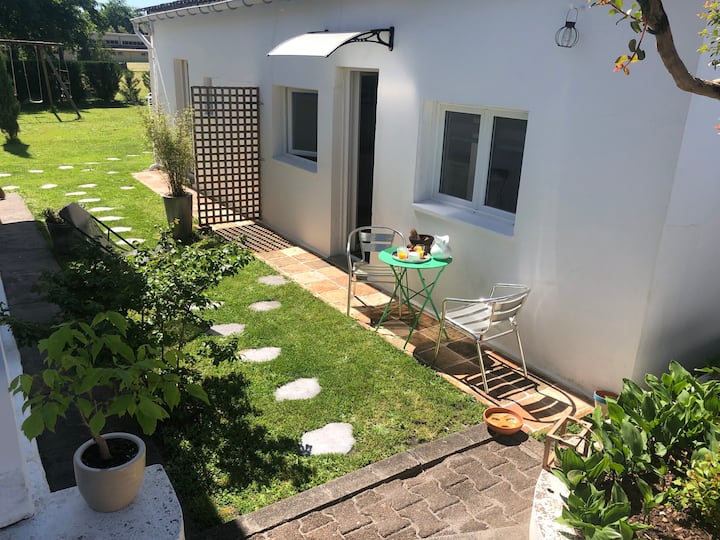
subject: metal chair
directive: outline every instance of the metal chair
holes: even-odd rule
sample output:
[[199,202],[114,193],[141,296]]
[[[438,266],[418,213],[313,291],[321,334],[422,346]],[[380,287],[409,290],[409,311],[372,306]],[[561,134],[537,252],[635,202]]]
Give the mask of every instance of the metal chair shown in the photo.
[[[469,299],[448,297],[443,300],[440,327],[436,344],[434,358],[436,362],[439,351],[441,337],[447,323],[450,323],[460,331],[474,338],[476,344],[485,392],[489,392],[482,354],[482,344],[493,339],[512,333],[516,336],[524,373],[527,378],[527,370],[521,341],[518,328],[517,316],[530,292],[529,286],[517,284],[498,283],[494,285],[488,298]],[[505,329],[496,333],[496,327],[505,325]],[[458,304],[459,306],[448,310],[448,304]]]
[[346,248],[348,271],[348,292],[346,313],[349,317],[351,300],[355,294],[355,284],[359,281],[366,282],[395,284],[395,276],[390,266],[380,262],[377,258],[377,253],[389,247],[405,245],[405,239],[403,234],[393,228],[385,226],[363,226],[355,229],[349,233]]

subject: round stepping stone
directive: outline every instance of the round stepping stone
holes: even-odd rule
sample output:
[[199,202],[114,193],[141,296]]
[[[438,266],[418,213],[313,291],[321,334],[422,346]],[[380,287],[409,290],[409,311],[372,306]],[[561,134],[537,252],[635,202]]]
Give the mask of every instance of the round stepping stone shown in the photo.
[[10,177],[11,175],[11,173],[0,173],[0,177]]
[[32,169],[27,171],[30,173],[35,174],[43,173],[45,171],[43,170],[36,169]]
[[19,189],[19,186],[13,185],[9,185],[7,186],[3,186],[3,188],[2,189],[6,191],[13,191]]
[[139,157],[139,154],[127,154],[126,158],[127,157]]
[[213,325],[205,332],[209,335],[218,335],[227,336],[244,332],[245,326],[244,324],[236,323],[228,323],[224,324],[219,324]]
[[273,310],[278,308],[282,305],[279,301],[262,301],[251,304],[249,307],[251,310],[260,312]]
[[301,443],[301,450],[304,455],[314,455],[338,453],[339,454],[347,454],[353,447],[355,440],[352,434],[353,428],[351,424],[347,423],[330,423],[317,430],[307,432],[302,436]]
[[86,172],[90,172],[94,170],[95,169],[86,168],[85,169],[81,169],[81,172],[85,173]]
[[133,229],[130,227],[122,226],[120,227],[112,227],[111,230],[116,233],[120,233],[127,232],[131,231]]
[[113,207],[94,207],[89,209],[90,212],[103,212],[115,210],[115,208]]
[[288,283],[287,279],[280,275],[271,275],[267,276],[263,276],[256,280],[260,283],[273,286],[277,286],[282,285]]
[[58,186],[56,185],[58,184],[45,184],[41,186],[41,189],[52,189]]
[[91,161],[90,162],[86,162],[83,164],[90,165],[95,165],[99,164],[99,162]]
[[108,221],[116,221],[124,219],[124,217],[118,216],[100,216],[98,219],[103,222]]
[[83,184],[78,186],[78,187],[83,188],[93,188],[97,186],[97,184],[93,183],[89,183],[87,184]]
[[135,186],[121,186],[120,189],[123,190],[131,190],[135,189]]
[[120,161],[120,158],[114,157],[109,157],[105,159],[108,161]]
[[85,199],[81,199],[77,202],[85,203],[89,203],[98,202],[102,199],[98,198],[83,198]]
[[242,350],[239,353],[241,360],[252,362],[265,362],[270,361],[278,357],[281,352],[281,348],[277,347],[262,347],[264,348]]
[[121,239],[115,242],[118,245],[124,245],[125,243],[126,242],[134,245],[135,244],[140,244],[145,242],[145,239],[141,238],[126,238],[124,243]]
[[88,193],[84,191],[78,191],[76,192],[71,192],[65,193],[65,196],[80,196],[85,195]]
[[108,171],[107,174],[110,175],[118,174],[118,171]]
[[318,382],[317,378],[301,378],[277,388],[275,392],[275,397],[277,401],[290,400],[298,400],[311,399],[320,393],[321,388]]
[[75,168],[71,165],[62,165],[57,167],[59,168],[57,169],[62,170],[69,170]]

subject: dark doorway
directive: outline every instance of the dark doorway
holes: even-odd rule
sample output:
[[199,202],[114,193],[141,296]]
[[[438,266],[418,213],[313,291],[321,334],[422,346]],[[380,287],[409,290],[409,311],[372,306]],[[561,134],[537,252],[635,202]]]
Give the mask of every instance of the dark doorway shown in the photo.
[[378,73],[364,72],[359,74],[359,102],[357,172],[356,215],[355,227],[370,225],[372,221],[373,180],[376,117]]

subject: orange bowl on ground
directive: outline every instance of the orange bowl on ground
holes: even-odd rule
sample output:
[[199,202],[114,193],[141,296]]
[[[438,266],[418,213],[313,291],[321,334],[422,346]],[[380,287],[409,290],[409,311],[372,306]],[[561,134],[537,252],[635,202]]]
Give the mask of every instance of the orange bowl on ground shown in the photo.
[[483,413],[483,418],[489,429],[496,433],[503,435],[511,435],[520,431],[523,425],[523,420],[519,414],[509,409],[501,407],[488,407]]

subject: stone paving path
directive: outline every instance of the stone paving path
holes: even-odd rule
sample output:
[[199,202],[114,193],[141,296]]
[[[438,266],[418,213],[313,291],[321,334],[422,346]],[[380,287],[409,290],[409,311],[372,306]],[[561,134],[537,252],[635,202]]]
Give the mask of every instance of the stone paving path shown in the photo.
[[196,538],[213,539],[246,538],[250,540],[281,540],[458,538],[518,540],[527,538],[535,484],[541,469],[542,444],[522,433],[509,437],[496,438],[489,433],[483,424],[417,447],[244,516],[204,533]]

